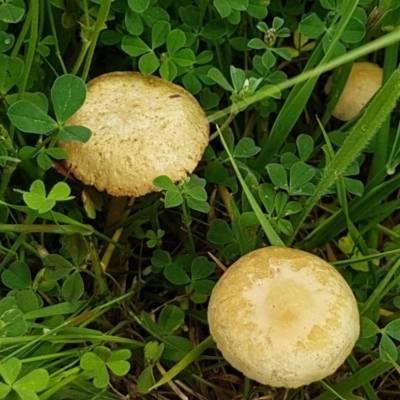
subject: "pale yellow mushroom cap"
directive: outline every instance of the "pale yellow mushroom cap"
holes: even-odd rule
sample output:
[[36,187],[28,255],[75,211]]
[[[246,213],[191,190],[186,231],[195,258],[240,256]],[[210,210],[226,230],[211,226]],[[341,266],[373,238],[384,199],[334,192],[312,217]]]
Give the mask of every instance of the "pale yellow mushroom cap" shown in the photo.
[[201,159],[209,140],[209,125],[204,112],[194,97],[182,87],[157,77],[144,75],[134,72],[114,72],[97,77],[87,84],[87,98],[81,109],[69,119],[67,125],[83,125],[92,130],[92,136],[87,143],[72,141],[59,143],[58,146],[68,151],[69,157],[64,164],[75,176],[86,184],[93,185],[100,191],[104,190],[115,196],[128,196],[137,197],[158,189],[153,186],[153,180],[160,175],[167,175],[175,182],[181,180],[194,170]]
[[248,253],[230,266],[214,288],[210,300],[208,311],[208,318],[211,335],[225,358],[230,364],[248,377],[261,383],[275,387],[295,388],[324,378],[335,372],[350,353],[359,335],[360,330],[358,309],[355,298],[349,286],[337,270],[317,256],[298,250],[280,247],[268,247]]
[[[383,69],[377,65],[369,62],[358,62],[353,64],[352,69],[344,89],[334,110],[332,115],[342,121],[347,121],[355,117],[364,107],[368,102],[380,88],[382,85]],[[332,78],[330,77],[325,87],[325,91],[327,94],[330,92],[332,84]]]

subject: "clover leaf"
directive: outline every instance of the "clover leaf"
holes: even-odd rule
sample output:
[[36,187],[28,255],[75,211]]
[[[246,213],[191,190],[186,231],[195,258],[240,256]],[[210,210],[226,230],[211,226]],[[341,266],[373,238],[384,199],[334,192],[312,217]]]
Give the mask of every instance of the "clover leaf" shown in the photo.
[[[73,75],[66,74],[56,79],[51,89],[51,96],[56,119],[52,118],[48,113],[37,105],[27,100],[21,100],[17,101],[10,106],[7,113],[11,121],[19,131],[40,134],[49,134],[58,130],[60,141],[75,140],[83,142],[87,142],[91,136],[91,132],[88,128],[81,126],[64,126],[66,122],[84,103],[86,96],[86,85],[82,79]],[[15,78],[9,82],[3,83],[3,90],[8,90],[11,84],[15,84],[15,81],[18,75],[14,71]],[[18,63],[11,59],[7,59],[8,64],[14,64],[18,67]],[[0,69],[0,84],[2,71]]]
[[4,95],[15,85],[17,84],[22,75],[24,64],[20,58],[6,56],[8,55],[0,54],[0,94]]
[[42,180],[36,180],[31,184],[29,192],[21,191],[19,190],[17,191],[23,193],[23,199],[27,206],[33,210],[37,210],[41,214],[51,210],[55,205],[57,201],[66,201],[70,200],[74,198],[74,196],[69,196],[71,190],[68,185],[64,182],[59,182],[53,187],[48,195],[46,195],[46,191],[44,183]]
[[131,357],[131,351],[126,349],[112,351],[104,346],[98,346],[91,352],[86,353],[81,357],[80,366],[91,380],[93,377],[93,383],[96,388],[105,388],[109,383],[109,374],[108,370],[111,370],[116,376],[124,376],[129,372],[130,364],[127,360]]
[[205,189],[206,181],[205,179],[199,178],[194,174],[175,185],[168,176],[159,176],[153,181],[154,185],[164,190],[165,190],[165,208],[172,208],[180,205],[185,201],[190,209],[205,213],[209,211],[210,207],[207,201],[207,193]]
[[23,400],[35,400],[39,399],[36,393],[44,390],[47,386],[49,382],[49,375],[46,369],[40,368],[31,372],[17,380],[17,379],[21,372],[22,366],[22,362],[16,358],[12,358],[0,364],[0,374],[4,382],[0,382],[0,398],[4,398],[9,394],[14,394],[9,398],[14,398],[18,397]]
[[20,21],[23,17],[25,13],[25,8],[26,8],[25,4],[23,0],[9,0],[0,4],[0,21],[7,23],[16,23]]
[[262,62],[267,69],[271,69],[276,63],[276,55],[288,61],[290,61],[292,57],[291,52],[285,48],[278,48],[274,47],[278,38],[285,38],[290,36],[290,30],[287,28],[282,28],[284,20],[278,17],[274,17],[271,28],[264,22],[258,22],[257,27],[264,35],[263,40],[256,38],[251,39],[248,44],[250,48],[258,50],[266,50],[262,56]]

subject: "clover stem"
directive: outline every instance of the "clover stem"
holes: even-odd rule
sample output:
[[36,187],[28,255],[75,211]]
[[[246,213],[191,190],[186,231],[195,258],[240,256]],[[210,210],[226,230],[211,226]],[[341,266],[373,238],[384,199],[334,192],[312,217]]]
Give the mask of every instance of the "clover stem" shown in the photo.
[[232,109],[227,119],[221,126],[218,130],[211,135],[209,140],[211,141],[215,139],[219,135],[219,131],[222,132],[228,127],[233,120],[237,114],[237,111],[234,111],[233,106]]
[[86,81],[90,68],[93,56],[96,48],[98,36],[106,21],[108,16],[112,0],[103,0],[101,4],[99,12],[94,26],[90,40],[90,44],[83,72],[81,78]]
[[194,254],[195,252],[195,245],[193,236],[191,228],[191,218],[189,212],[187,208],[186,200],[184,200],[182,204],[183,217],[182,219],[188,235],[189,242],[190,248],[190,252]]
[[50,0],[46,0],[47,12],[48,14],[51,31],[54,38],[54,43],[55,53],[59,62],[61,67],[64,74],[67,74],[67,70],[61,55],[57,35],[57,31],[55,26],[53,14],[52,12]]
[[19,53],[21,47],[25,40],[26,35],[30,27],[31,21],[31,12],[29,12],[26,17],[24,24],[21,29],[16,42],[10,55],[12,57],[16,57]]
[[[18,84],[19,88],[17,100],[21,100],[26,88],[35,54],[38,35],[39,21],[39,0],[32,0],[30,3],[30,9],[23,27],[17,41],[11,54],[12,57],[16,57],[21,46],[24,41],[27,32],[29,28],[32,29],[28,43],[28,49],[26,53],[24,69]],[[9,131],[10,139],[14,140],[15,126],[12,124]]]
[[39,0],[31,0],[30,5],[30,9],[29,13],[31,21],[30,26],[30,37],[28,43],[28,49],[26,54],[24,70],[21,78],[18,84],[19,90],[17,99],[20,100],[25,92],[26,87],[34,58],[35,54],[38,35],[39,21]]

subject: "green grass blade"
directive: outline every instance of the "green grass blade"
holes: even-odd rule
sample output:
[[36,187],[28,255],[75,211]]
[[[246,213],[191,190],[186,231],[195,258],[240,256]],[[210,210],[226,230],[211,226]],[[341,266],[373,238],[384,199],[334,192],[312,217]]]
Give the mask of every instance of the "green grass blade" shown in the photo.
[[396,135],[395,136],[390,154],[386,166],[387,174],[391,175],[394,174],[395,170],[399,163],[400,159],[399,160],[400,152],[400,122],[397,127]]
[[331,394],[335,395],[337,399],[344,400],[350,400],[347,397],[343,397],[337,392],[333,389],[333,387],[327,383],[323,381],[320,381],[320,384],[328,390]]
[[366,302],[364,304],[360,311],[360,315],[364,315],[373,307],[389,292],[392,287],[400,281],[400,276],[398,276],[391,282],[390,282],[400,266],[400,258],[390,269],[385,276],[380,282]]
[[[336,58],[325,64],[319,66],[311,70],[303,72],[303,73],[276,85],[272,86],[267,86],[261,89],[251,96],[237,103],[235,109],[246,109],[249,104],[253,104],[266,98],[275,96],[279,93],[296,85],[334,69],[342,65],[350,62],[398,42],[400,41],[400,30],[395,30],[372,41],[354,49],[341,56]],[[232,106],[231,105],[223,109],[210,114],[207,118],[209,122],[214,122],[230,114],[232,110]]]
[[[0,271],[2,271],[5,267],[11,260],[17,252],[19,248],[26,240],[26,235],[25,233],[21,233],[16,239],[10,249],[10,250],[5,256],[2,261],[0,265]],[[35,218],[35,217],[31,215],[27,215],[25,219],[25,223],[30,224],[34,222]],[[1,200],[0,203],[1,205]]]
[[[363,238],[349,216],[349,211],[348,204],[343,176],[339,176],[339,178],[336,182],[336,187],[339,204],[345,215],[347,225],[347,229],[352,240],[355,245],[364,256],[367,256],[369,253],[368,248]],[[324,128],[318,119],[318,123],[321,130],[325,139],[327,146],[327,151],[329,158],[326,163],[329,164],[334,159],[335,155],[334,149]],[[373,263],[368,260],[368,266],[370,275],[373,280],[373,284],[376,285],[376,275]]]
[[[101,239],[111,243],[124,252],[128,254],[133,257],[136,255],[128,249],[112,239],[100,232],[96,230],[90,225],[81,223],[69,217],[58,212],[52,210],[46,213],[40,214],[36,211],[32,210],[28,207],[24,206],[20,206],[9,204],[0,200],[0,204],[21,212],[27,214],[27,218],[41,218],[45,220],[53,221],[58,224],[62,223],[65,224],[73,225],[84,231],[85,230],[92,230],[95,235]],[[2,268],[0,265],[0,271]]]
[[[376,394],[375,391],[369,382],[365,382],[362,386],[363,389],[368,399],[369,400],[379,400],[379,399]],[[346,362],[354,374],[357,371],[361,368],[355,357],[351,353]],[[363,398],[359,397],[355,396],[355,398],[361,399]]]
[[[386,372],[392,368],[392,364],[387,362],[383,362],[379,358],[356,372],[343,381],[339,383],[331,386],[335,391],[343,395],[358,388],[362,385],[382,375]],[[316,400],[337,400],[334,394],[330,392],[326,392],[313,399]]]
[[51,317],[57,315],[65,315],[72,314],[80,310],[89,303],[85,300],[79,300],[81,301],[59,303],[35,310],[29,311],[24,314],[24,318],[25,320],[41,318],[46,318]]
[[219,129],[220,139],[227,154],[244,192],[253,210],[256,215],[258,220],[266,235],[271,244],[275,246],[285,246],[283,242],[270,223],[263,213],[261,209],[254,198],[251,192],[243,178],[239,169]]
[[305,219],[321,197],[326,193],[329,188],[346,169],[371,139],[382,124],[391,111],[397,100],[400,95],[400,70],[396,70],[391,77],[374,98],[369,105],[354,127],[344,143],[331,162],[327,165],[322,178],[315,190],[315,194],[309,198],[305,204],[303,209],[294,223],[294,233],[291,239],[292,242]]
[[[370,178],[376,176],[380,171],[385,169],[388,156],[389,136],[391,119],[389,115],[386,119],[377,133],[376,142],[373,161],[370,173]],[[385,55],[383,77],[383,84],[387,81],[396,69],[398,64],[398,56],[399,48],[397,44],[393,44],[385,49]]]
[[[254,166],[256,170],[261,171],[273,158],[278,152],[303,111],[313,91],[318,79],[318,75],[305,82],[300,84],[298,90],[296,87],[289,96],[281,110],[273,126],[270,134],[263,146]],[[336,29],[329,48],[323,56],[322,44],[322,40],[315,53],[317,59],[322,55],[322,59],[320,65],[326,64],[331,58],[335,48],[349,21],[358,3],[358,0],[352,0],[345,3],[345,8]],[[315,66],[312,56],[305,70]]]
[[79,377],[79,373],[73,373],[75,374],[71,374],[65,378],[60,380],[55,384],[53,385],[39,396],[39,400],[46,400],[50,398],[55,394],[60,392],[64,387],[72,382]]
[[94,229],[88,225],[84,227],[75,225],[55,225],[51,224],[47,225],[31,224],[32,225],[18,224],[0,224],[0,233],[7,233],[11,232],[18,233],[39,233],[62,234],[66,234],[70,235],[74,233],[79,233],[83,235],[91,235],[94,233]]
[[[287,137],[303,111],[304,107],[312,93],[319,76],[315,76],[304,82],[298,83],[292,90],[284,104],[272,128],[270,135],[262,145],[261,151],[258,156],[253,165],[256,170],[261,171],[273,158],[277,154],[278,150]],[[322,45],[321,42],[310,58],[305,70],[308,71],[318,63],[316,62],[321,60],[323,53]]]
[[240,212],[233,197],[234,196],[230,196],[230,204],[232,212],[232,230],[237,239],[240,249],[240,253],[242,256],[251,252],[254,248],[254,243],[256,238],[255,234],[250,233],[242,228],[240,221]]
[[192,350],[185,356],[174,366],[154,385],[149,389],[149,391],[153,390],[169,382],[189,365],[193,362],[198,359],[201,354],[212,345],[214,342],[211,336],[209,336],[200,343]]
[[[334,71],[333,76],[333,82],[335,82],[329,95],[329,100],[327,104],[326,109],[321,120],[321,125],[324,127],[329,120],[338,102],[342,92],[346,84],[352,68],[354,62],[350,62],[343,65],[339,68]],[[313,137],[315,142],[317,140],[322,132],[320,128],[315,131]]]
[[400,209],[400,199],[388,202],[380,206],[378,210],[375,210],[375,213],[371,213],[369,222],[360,230],[361,234],[364,234],[372,229],[379,230],[378,225],[383,221],[391,216],[396,210]]
[[330,263],[336,267],[344,267],[348,265],[351,265],[364,262],[367,261],[372,261],[380,259],[385,257],[389,257],[397,254],[400,253],[400,249],[394,249],[396,250],[391,250],[384,252],[369,255],[355,258],[337,261]]
[[[354,223],[358,222],[364,218],[370,217],[381,208],[377,209],[377,205],[384,199],[397,190],[400,184],[400,173],[382,184],[375,186],[373,181],[370,182],[365,189],[363,197],[358,197],[352,200],[349,205],[349,209],[350,217]],[[341,232],[346,229],[346,222],[344,214],[342,210],[340,210],[324,221],[305,238],[302,243],[302,247],[309,250],[313,249],[323,244],[328,242]]]

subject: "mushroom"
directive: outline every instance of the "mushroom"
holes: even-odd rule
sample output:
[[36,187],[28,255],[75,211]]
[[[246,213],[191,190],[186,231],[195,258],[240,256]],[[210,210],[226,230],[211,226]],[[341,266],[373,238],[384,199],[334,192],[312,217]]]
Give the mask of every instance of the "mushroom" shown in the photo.
[[91,129],[93,135],[87,143],[75,141],[59,142],[58,146],[66,150],[70,156],[65,162],[65,167],[76,177],[87,185],[93,185],[100,191],[105,191],[111,195],[137,197],[158,190],[153,184],[153,180],[160,175],[166,175],[176,182],[185,177],[194,170],[201,158],[209,140],[209,125],[204,112],[194,97],[182,87],[154,76],[149,76],[134,72],[114,72],[99,76],[88,83],[86,101],[79,111],[70,118],[66,125],[84,125]]
[[[82,125],[90,128],[93,134],[87,143],[76,141],[59,142],[58,146],[66,150],[69,156],[64,165],[76,178],[88,185],[93,185],[100,191],[104,191],[113,196],[111,203],[106,225],[111,226],[119,222],[127,204],[127,197],[134,198],[160,189],[153,185],[154,179],[161,175],[166,175],[175,183],[194,171],[202,156],[209,141],[209,123],[203,110],[195,98],[182,87],[157,77],[144,75],[136,72],[113,72],[96,77],[87,84],[87,97],[82,107],[68,120],[66,125]],[[104,269],[110,260],[114,247],[111,243],[102,259]],[[117,242],[122,232],[122,228],[114,233],[113,240]]]
[[[383,69],[377,65],[369,62],[358,62],[353,64],[351,71],[344,89],[332,114],[332,115],[342,121],[348,121],[358,115],[358,114],[380,88],[382,85]],[[327,95],[330,91],[332,86],[332,77],[330,77],[325,87],[325,92]]]
[[211,296],[208,311],[208,317],[210,332],[218,348],[229,363],[249,378],[270,386],[277,387],[296,388],[324,378],[334,373],[350,353],[359,335],[360,328],[357,304],[351,289],[337,270],[319,257],[299,250],[273,246],[256,250],[244,256],[230,266],[216,285]]

